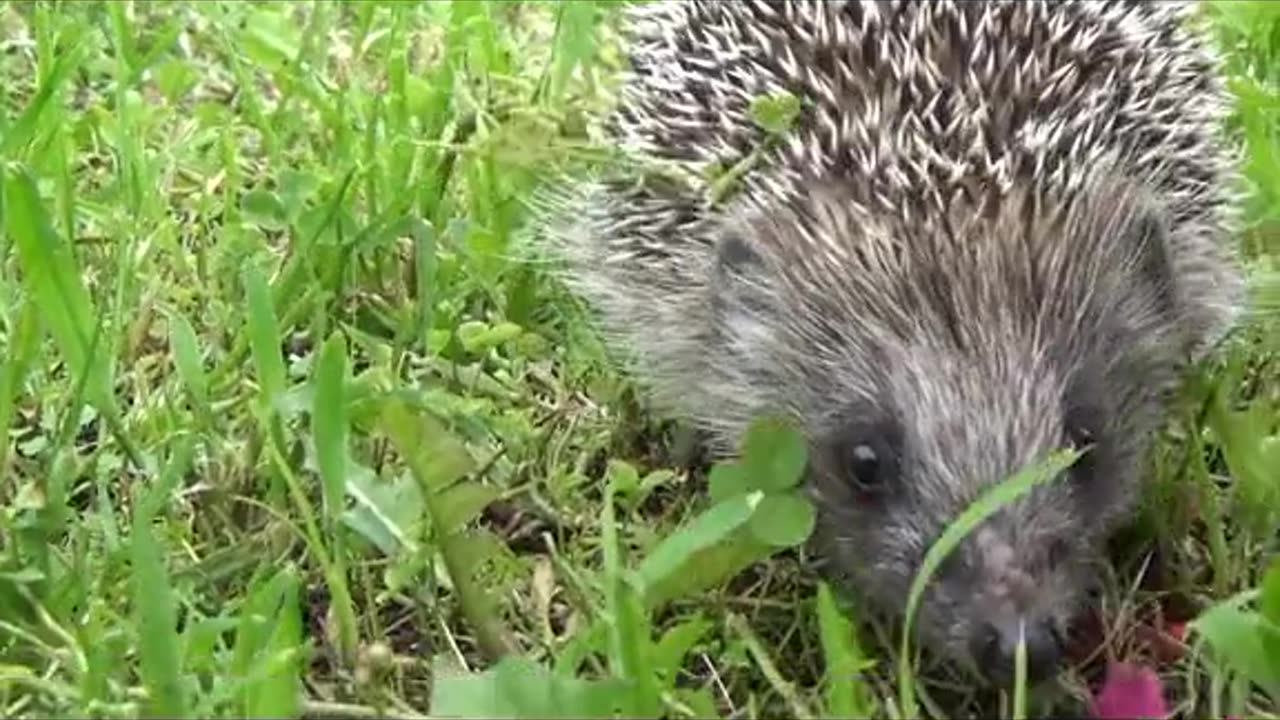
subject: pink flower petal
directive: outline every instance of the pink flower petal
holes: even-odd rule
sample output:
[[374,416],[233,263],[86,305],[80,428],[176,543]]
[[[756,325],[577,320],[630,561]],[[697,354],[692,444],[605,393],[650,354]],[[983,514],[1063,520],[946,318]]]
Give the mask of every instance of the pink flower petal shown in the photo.
[[1117,662],[1109,665],[1103,686],[1094,698],[1092,712],[1093,716],[1100,719],[1113,720],[1145,718],[1160,719],[1167,716],[1168,710],[1163,695],[1162,685],[1156,673],[1150,668],[1129,663]]

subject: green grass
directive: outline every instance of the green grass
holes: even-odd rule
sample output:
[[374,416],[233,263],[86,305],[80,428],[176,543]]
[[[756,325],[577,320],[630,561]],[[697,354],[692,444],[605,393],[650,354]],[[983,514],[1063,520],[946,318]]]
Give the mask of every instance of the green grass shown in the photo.
[[425,3],[11,3],[0,6],[0,335],[0,468],[0,714],[7,716],[373,716],[476,715],[859,716],[1082,713],[1103,659],[1142,659],[1160,617],[1192,621],[1185,650],[1159,667],[1171,700],[1182,716],[1280,716],[1280,565],[1272,565],[1280,522],[1280,369],[1275,314],[1280,297],[1280,4],[1260,2],[1218,4],[1207,15],[1228,59],[1239,110],[1228,129],[1244,141],[1249,190],[1245,247],[1261,311],[1206,367],[1194,373],[1151,461],[1150,502],[1116,547],[1097,650],[1044,692],[981,693],[946,667],[904,656],[900,629],[881,627],[818,581],[797,547],[813,521],[794,488],[804,451],[784,429],[761,426],[738,461],[691,475],[673,459],[668,425],[650,415],[588,327],[582,309],[536,267],[516,260],[516,245],[541,182],[601,156],[588,128],[607,103],[619,60],[610,25],[616,3],[429,2]]

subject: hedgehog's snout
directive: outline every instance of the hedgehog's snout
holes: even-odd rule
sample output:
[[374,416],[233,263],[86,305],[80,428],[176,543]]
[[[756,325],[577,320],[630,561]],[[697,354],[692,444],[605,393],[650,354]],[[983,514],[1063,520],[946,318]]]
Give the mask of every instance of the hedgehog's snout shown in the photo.
[[1027,667],[1026,676],[1028,683],[1037,683],[1054,675],[1059,668],[1063,657],[1063,642],[1052,621],[1034,616],[1023,616],[1009,620],[979,622],[971,639],[969,648],[973,661],[987,680],[994,685],[1008,686],[1015,677],[1015,666],[1020,630],[1026,651]]
[[969,626],[968,651],[977,670],[993,685],[1007,687],[1014,681],[1016,656],[1020,635],[1026,646],[1026,680],[1035,685],[1057,674],[1064,655],[1064,644],[1054,616],[1057,605],[1048,598],[1054,593],[1044,585],[1050,578],[1043,569],[1035,570],[1036,563],[1028,561],[1036,556],[1028,550],[1026,537],[1020,547],[996,529],[988,527],[977,530],[970,545],[978,572],[979,589],[973,606],[974,616]]

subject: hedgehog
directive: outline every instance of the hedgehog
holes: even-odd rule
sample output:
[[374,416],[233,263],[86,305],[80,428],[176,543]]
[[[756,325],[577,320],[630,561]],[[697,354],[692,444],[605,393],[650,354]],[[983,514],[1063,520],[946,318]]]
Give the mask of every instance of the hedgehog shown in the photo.
[[[1019,637],[1027,648],[1029,678],[1041,682],[1062,670],[1065,639],[1101,575],[1107,538],[1137,509],[1149,447],[1190,364],[1203,359],[1236,325],[1244,302],[1242,268],[1229,240],[1238,226],[1237,148],[1222,131],[1230,106],[1216,53],[1191,23],[1194,5],[1186,2],[913,2],[668,0],[623,10],[620,36],[627,61],[616,104],[601,123],[611,145],[671,170],[663,174],[608,170],[579,178],[557,198],[544,235],[570,289],[593,310],[600,329],[661,412],[701,429],[713,458],[733,453],[748,425],[763,416],[788,417],[802,430],[809,452],[804,484],[818,511],[811,543],[830,575],[876,613],[900,614],[925,552],[959,513],[991,486],[1057,449],[1075,448],[1080,456],[1069,468],[989,517],[952,552],[927,588],[915,619],[921,645],[997,684],[1010,679]],[[781,135],[759,123],[759,98],[794,98],[797,113]],[[715,170],[746,167],[723,198],[708,193]]]

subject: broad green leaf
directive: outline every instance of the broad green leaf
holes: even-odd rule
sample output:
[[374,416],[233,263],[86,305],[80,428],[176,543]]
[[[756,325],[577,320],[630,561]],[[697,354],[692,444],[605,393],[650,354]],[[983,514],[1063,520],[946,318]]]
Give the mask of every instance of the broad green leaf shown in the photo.
[[509,550],[506,543],[484,527],[474,527],[468,529],[456,531],[448,537],[456,547],[456,558],[459,563],[459,572],[466,572],[474,576],[477,570]]
[[375,545],[386,555],[393,555],[401,548],[417,550],[414,527],[424,518],[426,510],[421,487],[411,475],[404,475],[389,482],[381,479],[371,470],[359,465],[348,457],[346,492],[355,502],[344,514],[344,523]]
[[787,548],[800,545],[807,539],[815,526],[816,518],[816,509],[808,499],[795,491],[765,495],[753,514],[749,523],[750,533],[761,543],[778,548]]
[[653,652],[652,627],[643,599],[628,577],[618,577],[613,602],[608,604],[614,632],[614,643],[615,655],[626,660],[614,666],[614,675],[628,684],[630,700],[624,707],[628,715],[644,717],[659,717],[661,712],[661,692],[654,675],[651,657]]
[[644,598],[649,607],[658,607],[679,597],[696,597],[699,593],[720,587],[740,573],[777,552],[775,548],[754,541],[749,534],[733,533],[733,537],[693,553],[678,572],[645,585]]
[[153,72],[157,86],[168,102],[173,103],[188,92],[199,81],[200,77],[192,66],[187,62],[177,59],[172,59],[159,64]]
[[768,491],[785,490],[795,486],[802,478],[807,462],[807,450],[804,437],[794,426],[776,419],[766,418],[753,423],[746,431],[742,450],[742,469],[751,488]]
[[265,228],[272,230],[279,230],[285,228],[287,221],[287,212],[285,206],[276,194],[265,190],[252,190],[241,197],[241,210],[249,220]]
[[763,418],[752,423],[744,434],[738,459],[721,461],[711,469],[708,479],[710,496],[714,502],[722,502],[735,495],[755,490],[770,492],[786,490],[793,487],[802,480],[807,463],[807,449],[803,435],[790,424],[774,418]]
[[614,495],[630,499],[640,488],[640,479],[638,471],[632,464],[618,460],[612,460],[609,466],[609,483]]
[[764,497],[764,493],[756,492],[735,496],[710,508],[672,533],[651,550],[637,569],[638,578],[646,589],[682,572],[696,554],[730,538],[736,530],[749,521],[753,513]]
[[285,570],[281,570],[269,579],[261,579],[268,569],[264,567],[258,570],[248,587],[250,594],[240,609],[237,631],[231,661],[231,670],[237,675],[243,677],[249,673],[251,664],[265,646],[270,631],[271,621],[280,598],[286,581]]
[[389,437],[399,453],[414,471],[427,492],[433,493],[442,491],[457,482],[474,467],[474,460],[463,444],[441,423],[425,411],[415,411],[397,397],[392,396],[384,403],[380,419],[380,429]]
[[1274,664],[1268,656],[1263,641],[1264,633],[1277,631],[1275,627],[1268,623],[1257,613],[1244,610],[1235,602],[1228,600],[1212,607],[1200,614],[1191,624],[1192,629],[1204,636],[1221,660],[1246,677],[1264,687],[1275,697],[1280,689],[1280,665]]
[[1264,405],[1256,404],[1244,411],[1234,412],[1227,409],[1226,398],[1220,394],[1212,400],[1210,408],[1210,422],[1221,445],[1222,452],[1234,482],[1234,490],[1238,503],[1237,510],[1243,525],[1259,535],[1274,534],[1274,510],[1280,503],[1280,484],[1272,467],[1267,465],[1262,442],[1272,421],[1266,415]]
[[645,583],[644,597],[648,607],[656,608],[678,597],[692,597],[723,584],[754,563],[764,560],[776,552],[776,548],[759,543],[747,532],[739,530],[723,541],[693,552],[677,570],[659,579]]
[[[379,429],[389,437],[397,452],[406,462],[422,487],[433,526],[439,527],[439,512],[434,506],[434,495],[453,485],[473,467],[473,460],[463,444],[426,412],[413,412],[398,395],[392,395],[383,402],[379,422]],[[436,534],[449,581],[458,595],[458,602],[484,653],[492,657],[508,656],[514,649],[510,635],[497,615],[492,611],[489,596],[491,590],[477,585],[474,572],[503,547],[490,533],[457,531],[449,534]]]
[[291,222],[296,221],[301,212],[320,186],[320,179],[313,173],[295,170],[285,170],[280,175],[278,185],[280,189],[279,196],[280,208],[284,218]]
[[440,493],[434,500],[441,533],[446,534],[454,532],[479,515],[484,508],[501,494],[496,488],[476,482],[462,482]]
[[739,461],[725,460],[714,464],[708,475],[708,490],[709,496],[713,503],[721,503],[736,495],[742,494],[757,489],[749,483],[747,475]]
[[790,93],[783,92],[754,98],[750,107],[750,112],[753,122],[772,135],[781,135],[790,130],[801,110],[800,98]]

